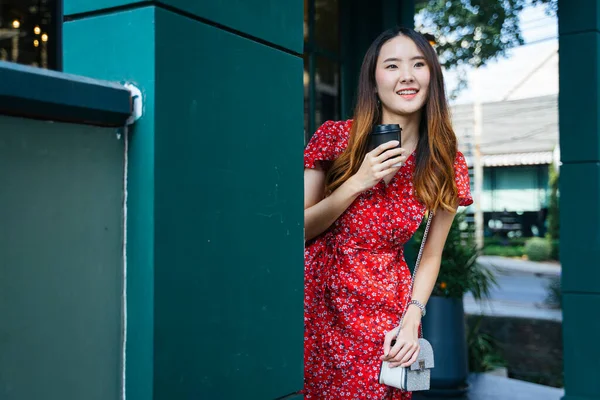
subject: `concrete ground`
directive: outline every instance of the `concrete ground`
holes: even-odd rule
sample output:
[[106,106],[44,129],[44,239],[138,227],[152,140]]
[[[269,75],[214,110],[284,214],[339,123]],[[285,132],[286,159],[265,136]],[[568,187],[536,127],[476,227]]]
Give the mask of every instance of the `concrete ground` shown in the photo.
[[[522,381],[485,374],[472,374],[469,379],[470,388],[467,394],[462,397],[453,397],[457,400],[560,400],[564,394],[564,390],[544,386]],[[435,397],[430,394],[420,393],[415,392],[413,395],[413,400],[439,400],[446,399],[449,397]]]
[[[560,400],[564,394],[564,390],[549,387],[512,379],[486,374],[472,374],[469,379],[470,387],[466,395],[459,397],[451,397],[456,400]],[[430,393],[424,392],[413,392],[413,400],[445,400],[450,398],[446,396],[436,396]],[[300,400],[304,397],[300,395],[294,395],[277,400]]]
[[491,291],[489,299],[481,302],[476,302],[470,294],[465,295],[464,299],[465,313],[470,314],[482,314],[492,316],[531,318],[558,321],[562,321],[562,314],[560,310],[549,308],[545,301],[548,292],[547,287],[553,277],[560,276],[561,268],[559,264],[533,262],[493,256],[482,256],[478,258],[478,262],[496,273],[499,286]]

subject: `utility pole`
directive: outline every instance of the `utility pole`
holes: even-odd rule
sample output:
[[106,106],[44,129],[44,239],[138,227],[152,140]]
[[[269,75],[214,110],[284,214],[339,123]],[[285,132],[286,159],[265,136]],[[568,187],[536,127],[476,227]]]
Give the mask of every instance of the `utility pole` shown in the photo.
[[480,62],[478,54],[480,50],[481,45],[478,41],[479,38],[476,31],[475,37],[476,43],[472,84],[474,97],[473,108],[473,161],[474,183],[473,191],[475,228],[475,237],[477,246],[479,249],[483,248],[484,240],[483,241],[484,222],[482,206],[481,202],[482,198],[483,184],[483,168],[481,152],[481,137],[483,128],[480,80],[480,75],[479,68]]

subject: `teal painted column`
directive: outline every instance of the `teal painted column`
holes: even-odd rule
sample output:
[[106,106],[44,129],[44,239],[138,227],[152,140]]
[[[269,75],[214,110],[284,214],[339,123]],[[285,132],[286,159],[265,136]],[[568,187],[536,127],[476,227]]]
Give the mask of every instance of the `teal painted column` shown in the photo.
[[[275,399],[301,389],[303,377],[303,151],[304,143],[303,120],[302,2],[273,2],[269,0],[248,0],[240,10],[241,1],[219,1],[219,15],[246,13],[244,33],[222,28],[221,23],[229,23],[229,19],[219,19],[199,7],[186,9],[198,15],[181,14],[178,9],[156,8],[156,136],[155,307],[155,398],[160,399]],[[264,28],[280,29],[278,35],[268,36]]]
[[560,92],[559,96],[560,142],[562,164],[560,180],[561,210],[561,259],[563,274],[563,316],[565,400],[585,400],[600,399],[600,382],[598,375],[600,368],[600,321],[597,317],[600,304],[600,212],[600,112],[600,1],[559,1]]
[[126,387],[128,400],[153,400],[154,356],[154,238],[155,208],[154,201],[155,81],[155,22],[156,8],[149,6],[140,6],[133,2],[125,9],[106,9],[102,7],[120,5],[124,2],[70,0],[65,0],[64,49],[64,72],[121,82],[132,82],[142,90],[144,99],[143,117],[135,124],[129,142],[128,198],[127,294]]
[[205,2],[178,1],[144,2],[66,0],[65,49],[65,71],[138,84],[144,93],[144,117],[134,127],[130,143],[128,222],[128,321],[126,378],[128,399],[273,399],[294,393],[302,387],[303,321],[303,61],[303,1],[279,2],[264,0]]

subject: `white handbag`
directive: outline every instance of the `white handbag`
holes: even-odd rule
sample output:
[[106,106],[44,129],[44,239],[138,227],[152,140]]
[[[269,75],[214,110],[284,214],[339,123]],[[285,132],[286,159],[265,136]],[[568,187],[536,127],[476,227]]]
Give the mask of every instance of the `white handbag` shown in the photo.
[[[400,367],[390,368],[388,361],[383,361],[381,365],[379,377],[379,383],[383,384],[406,391],[422,391],[430,389],[430,371],[434,366],[434,357],[432,345],[426,339],[422,338],[422,333],[420,329],[420,336],[419,340],[420,350],[416,361],[408,367]],[[431,223],[434,214],[430,212],[428,218],[427,223],[416,262],[409,290],[411,294],[414,281],[422,255],[424,247]],[[402,326],[406,310],[406,308],[400,320],[399,326]]]

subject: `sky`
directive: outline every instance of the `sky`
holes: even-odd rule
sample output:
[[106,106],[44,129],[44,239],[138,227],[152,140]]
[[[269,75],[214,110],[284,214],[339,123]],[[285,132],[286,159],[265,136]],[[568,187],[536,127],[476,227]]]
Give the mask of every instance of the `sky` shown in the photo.
[[[468,104],[474,101],[478,93],[482,103],[509,100],[513,100],[554,94],[558,94],[558,22],[556,17],[546,15],[544,6],[526,8],[520,16],[523,37],[525,45],[509,50],[506,57],[489,63],[479,69],[478,74],[478,79],[474,80],[472,69],[468,73],[469,87],[463,90],[456,99],[450,101],[451,104]],[[449,93],[457,85],[456,73],[452,71],[445,71],[446,86]],[[478,90],[474,85],[479,81]]]

